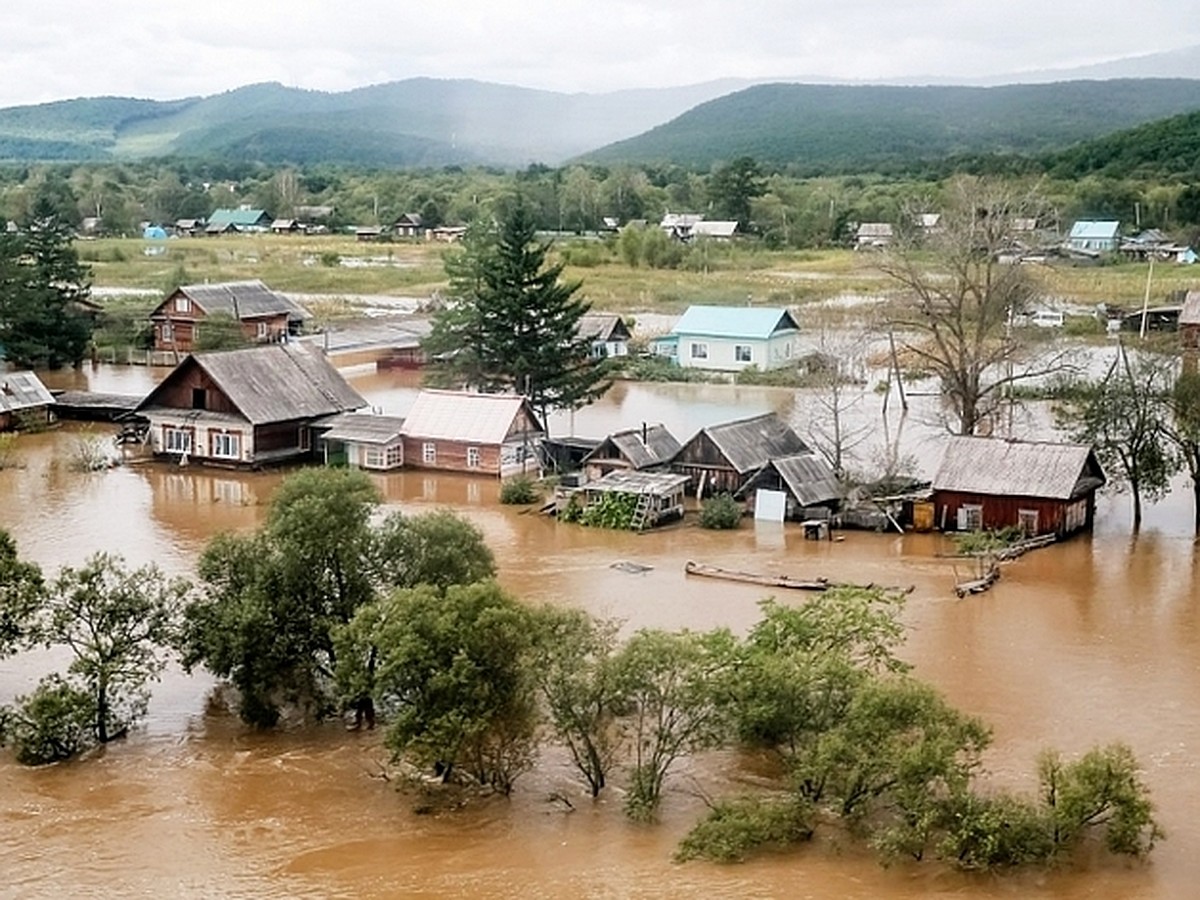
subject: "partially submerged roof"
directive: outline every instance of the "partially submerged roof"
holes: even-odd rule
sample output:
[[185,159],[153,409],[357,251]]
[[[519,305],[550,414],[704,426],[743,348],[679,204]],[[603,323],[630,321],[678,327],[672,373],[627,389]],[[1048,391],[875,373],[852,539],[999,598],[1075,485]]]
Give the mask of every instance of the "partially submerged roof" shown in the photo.
[[611,458],[614,454],[627,461],[634,470],[643,469],[667,463],[679,452],[682,446],[666,427],[660,424],[654,424],[612,433],[581,460],[585,464],[593,459]]
[[796,432],[774,413],[766,414],[707,427],[699,433],[707,436],[735,470],[741,474],[748,473],[766,464],[769,460],[806,453],[810,450]]
[[[841,499],[843,491],[832,468],[826,460],[817,454],[810,452],[772,459],[762,467],[759,473],[774,470],[792,495],[803,506],[815,506]],[[757,476],[748,483],[752,485]]]
[[289,298],[268,288],[260,279],[247,281],[186,285],[180,287],[170,294],[164,304],[179,295],[185,296],[207,314],[226,314],[241,320],[274,315],[285,314],[291,319],[304,319],[307,315],[305,310]]
[[644,493],[661,496],[669,496],[683,490],[690,479],[685,475],[661,472],[645,472],[629,470],[618,470],[607,474],[603,477],[584,485],[585,490],[592,491],[639,494]]
[[54,404],[54,397],[33,371],[4,372],[0,372],[0,412],[12,412]]
[[799,326],[790,312],[784,308],[713,306],[694,305],[689,307],[672,329],[672,334],[679,335],[686,334],[722,338],[736,338],[767,339],[776,332],[788,330],[798,330]]
[[514,423],[523,410],[535,429],[542,432],[535,413],[524,396],[512,394],[491,394],[442,390],[422,390],[405,418],[405,434],[414,439],[423,438],[491,444],[502,444],[513,429]]
[[320,351],[301,344],[268,344],[245,349],[190,354],[139,404],[137,412],[147,413],[164,408],[161,400],[191,367],[197,367],[207,374],[245,419],[256,425],[273,422],[309,419],[357,409],[367,405],[366,401],[352,388]]
[[933,490],[973,494],[1017,496],[1065,500],[1080,496],[1104,484],[1106,479],[1092,449],[1086,445],[1063,443],[1009,441],[995,438],[956,436],[949,440],[942,463],[933,481]]
[[332,426],[321,436],[328,441],[338,441],[346,443],[387,445],[395,442],[401,437],[405,421],[402,417],[356,413],[347,413],[336,416],[324,423]]

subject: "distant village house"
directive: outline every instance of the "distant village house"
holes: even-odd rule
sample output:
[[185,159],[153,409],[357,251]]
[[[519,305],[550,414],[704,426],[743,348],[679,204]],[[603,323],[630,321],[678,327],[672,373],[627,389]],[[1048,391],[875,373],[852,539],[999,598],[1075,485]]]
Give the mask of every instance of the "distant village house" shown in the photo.
[[307,314],[301,307],[283,295],[271,290],[261,280],[180,286],[152,311],[149,317],[154,326],[154,351],[186,353],[196,348],[199,335],[206,318],[219,314],[227,315],[240,323],[243,336],[248,341],[263,343],[282,341],[299,334]]

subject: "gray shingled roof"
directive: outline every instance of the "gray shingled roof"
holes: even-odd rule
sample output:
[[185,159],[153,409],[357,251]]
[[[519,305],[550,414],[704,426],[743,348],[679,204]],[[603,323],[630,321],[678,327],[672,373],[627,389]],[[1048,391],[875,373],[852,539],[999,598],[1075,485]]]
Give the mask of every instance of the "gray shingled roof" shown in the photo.
[[773,412],[758,416],[712,426],[702,429],[739,474],[748,473],[766,464],[767,460],[807,453],[810,449],[796,433]]
[[616,337],[629,339],[629,331],[624,321],[620,316],[613,314],[587,313],[580,317],[578,325],[578,333],[581,338],[587,338],[594,341],[598,340],[607,341],[612,340]]
[[320,351],[300,344],[269,344],[246,349],[198,353],[188,356],[138,407],[138,413],[161,409],[159,398],[178,372],[189,366],[198,366],[209,376],[247,420],[256,425],[273,422],[308,419],[356,409],[367,405],[365,400],[350,386]]
[[222,313],[241,319],[275,315],[283,313],[293,320],[301,320],[307,317],[306,311],[289,298],[270,289],[260,280],[190,285],[181,286],[177,289],[207,314]]
[[775,469],[798,502],[803,506],[814,506],[841,498],[842,491],[832,468],[825,459],[814,453],[805,453],[792,456],[773,459],[766,465]]
[[613,451],[628,462],[633,469],[640,470],[667,463],[681,450],[681,445],[665,426],[657,424],[625,430],[610,435],[581,460],[584,464],[595,458],[611,458]]
[[958,436],[949,439],[941,465],[932,483],[933,490],[977,494],[1032,497],[1067,500],[1102,485],[1107,481],[1091,447],[1077,444],[1008,441],[994,438]]
[[50,405],[55,402],[50,392],[32,371],[21,371],[17,372],[0,373],[0,412],[10,412]]

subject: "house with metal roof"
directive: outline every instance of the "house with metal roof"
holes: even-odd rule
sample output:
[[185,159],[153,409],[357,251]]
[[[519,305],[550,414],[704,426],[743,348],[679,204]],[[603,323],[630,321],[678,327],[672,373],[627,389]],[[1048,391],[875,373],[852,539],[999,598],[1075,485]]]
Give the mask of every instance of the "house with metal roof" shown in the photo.
[[1105,220],[1079,220],[1073,224],[1066,241],[1066,246],[1068,250],[1086,254],[1096,254],[1117,251],[1119,243],[1119,221]]
[[506,477],[518,474],[539,472],[541,465],[541,446],[545,430],[528,399],[515,394],[491,394],[444,390],[422,390],[405,418],[403,433],[403,457],[405,466]]
[[215,210],[208,218],[205,231],[209,234],[217,234],[229,232],[266,232],[272,224],[274,218],[264,210],[246,207],[240,207],[235,209],[223,208]]
[[799,327],[791,312],[784,308],[717,306],[698,306],[690,306],[670,332],[669,342],[674,344],[676,360],[680,366],[721,371],[738,371],[754,366],[761,370],[773,369],[793,364],[797,358]]
[[753,475],[771,460],[806,453],[811,450],[791,427],[774,412],[706,427],[684,444],[672,461],[671,470],[690,476],[692,489],[700,497],[723,492],[736,494]]
[[893,226],[889,223],[871,222],[865,222],[858,225],[855,234],[855,249],[859,250],[868,249],[877,249],[887,247],[892,243],[894,236]]
[[581,466],[590,479],[601,477],[615,470],[649,471],[668,466],[680,450],[682,445],[663,424],[643,424],[639,427],[628,429],[610,434],[582,458]]
[[400,417],[353,412],[335,416],[319,424],[321,452],[326,465],[340,465],[373,470],[390,470],[403,466],[403,431],[404,419]]
[[776,491],[785,494],[785,518],[801,520],[812,518],[818,508],[827,515],[837,510],[843,498],[843,489],[826,458],[812,452],[808,452],[770,459],[746,481],[736,496],[748,500],[752,509],[758,489]]
[[1053,534],[1062,537],[1093,526],[1096,492],[1107,479],[1091,446],[1063,443],[1014,441],[974,436],[955,436],[948,441],[943,459],[932,484],[935,524],[943,530],[976,531],[1017,527],[1030,536]]
[[249,342],[265,343],[284,341],[299,334],[307,314],[303,308],[285,296],[270,289],[261,280],[180,286],[152,311],[149,318],[154,325],[154,351],[188,353],[195,348],[206,318],[218,314],[233,318],[240,323],[243,336]]
[[270,344],[246,349],[189,354],[133,411],[148,423],[149,444],[156,455],[235,466],[258,466],[312,457],[316,433],[326,418],[367,406],[366,401],[351,387],[319,350],[300,344]]
[[55,399],[33,371],[18,371],[14,372],[0,372],[0,431],[29,427],[40,427],[54,420]]

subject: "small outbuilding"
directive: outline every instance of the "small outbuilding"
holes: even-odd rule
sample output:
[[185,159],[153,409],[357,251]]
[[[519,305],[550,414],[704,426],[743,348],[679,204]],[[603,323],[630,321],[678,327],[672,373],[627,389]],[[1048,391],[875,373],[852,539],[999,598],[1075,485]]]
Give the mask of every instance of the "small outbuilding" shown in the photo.
[[1095,493],[1107,480],[1092,448],[1081,444],[1011,441],[984,437],[960,436],[951,438],[932,484],[935,523],[943,530],[975,531],[1019,528],[1029,537],[1052,533],[1062,537],[1091,528],[1094,519]]
[[735,494],[742,489],[748,479],[771,460],[807,453],[811,450],[798,435],[775,412],[702,428],[677,453],[672,463],[672,470],[690,477],[690,489],[700,497],[723,492]]
[[341,465],[372,470],[391,470],[403,466],[403,418],[391,416],[356,413],[339,414],[321,423],[322,432],[320,438],[324,460],[327,465]]
[[581,316],[578,325],[578,335],[591,341],[590,356],[595,359],[627,356],[629,352],[629,342],[631,334],[628,326],[620,316],[613,314],[589,313]]
[[663,472],[643,472],[618,469],[597,480],[589,482],[571,494],[568,504],[577,504],[581,513],[615,495],[624,498],[626,509],[630,510],[628,526],[631,530],[640,531],[683,516],[686,489],[688,481],[686,476]]
[[658,469],[669,465],[681,448],[681,444],[663,424],[644,424],[640,427],[628,429],[609,435],[583,458],[581,465],[589,478],[599,478],[612,471],[621,470],[644,471]]
[[757,491],[761,489],[785,493],[785,518],[803,520],[814,518],[828,518],[839,508],[843,494],[842,488],[832,468],[826,460],[816,453],[808,452],[770,460],[749,478],[738,493],[739,498],[745,498],[753,508]]
[[55,398],[32,370],[12,372],[0,372],[0,432],[25,427],[39,428],[53,421]]

